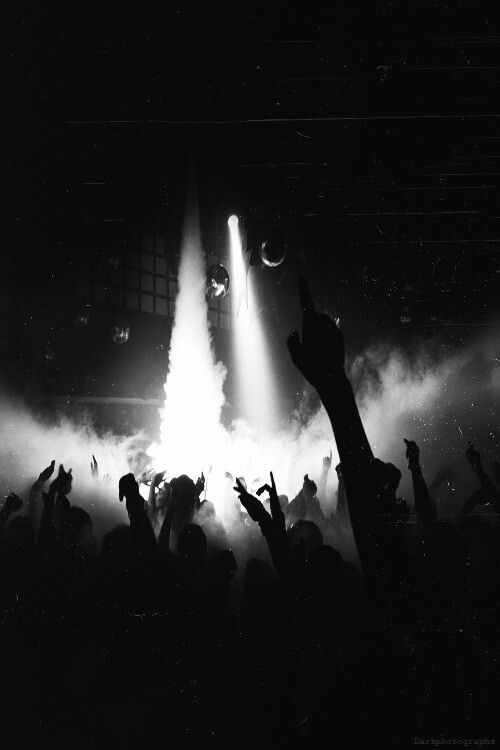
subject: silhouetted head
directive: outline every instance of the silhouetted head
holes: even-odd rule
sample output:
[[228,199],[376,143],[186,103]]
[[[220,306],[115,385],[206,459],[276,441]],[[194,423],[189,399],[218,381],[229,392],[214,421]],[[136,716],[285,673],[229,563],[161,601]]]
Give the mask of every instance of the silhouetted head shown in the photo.
[[196,505],[198,501],[195,484],[192,479],[186,475],[182,475],[173,479],[170,484],[171,490],[171,497],[176,507],[176,511],[173,522],[173,528],[176,534],[187,524],[191,522]]
[[395,498],[395,494],[401,478],[401,471],[391,463],[386,463],[375,457],[370,464],[371,478],[375,484],[376,490],[380,498],[384,500]]
[[317,491],[317,487],[314,481],[309,479],[307,473],[304,477],[303,485],[303,489],[304,495],[306,499],[310,499],[315,496]]
[[179,534],[177,542],[177,551],[178,555],[198,567],[200,567],[206,563],[208,546],[206,537],[201,527],[197,524],[187,524]]
[[73,480],[71,467],[68,471],[65,471],[62,463],[59,467],[59,470],[57,480],[59,485],[59,489],[60,493],[64,496],[68,495],[72,489],[72,480]]
[[287,534],[290,545],[294,547],[299,547],[303,552],[304,556],[308,558],[314,551],[323,545],[323,537],[317,525],[311,521],[305,520],[298,520],[288,529]]
[[170,484],[172,495],[182,501],[183,500],[187,501],[195,498],[195,484],[193,480],[186,475],[181,475],[178,477],[173,478]]
[[130,494],[135,494],[139,492],[138,487],[137,481],[132,473],[128,473],[120,478],[119,483],[119,500],[122,501],[124,497]]

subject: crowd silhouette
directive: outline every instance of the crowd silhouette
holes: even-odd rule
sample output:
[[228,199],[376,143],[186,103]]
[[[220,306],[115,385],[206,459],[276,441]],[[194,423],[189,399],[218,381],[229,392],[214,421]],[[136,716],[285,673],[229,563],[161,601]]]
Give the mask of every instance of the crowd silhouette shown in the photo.
[[[48,739],[52,747],[153,747],[170,743],[203,747],[223,743],[328,742],[346,748],[361,743],[400,747],[431,738],[494,738],[498,651],[500,465],[495,463],[489,476],[474,445],[464,446],[464,459],[477,476],[478,488],[470,498],[463,497],[456,518],[441,518],[433,495],[437,480],[430,487],[416,442],[404,439],[414,498],[398,498],[402,470],[373,456],[344,366],[344,338],[336,323],[316,311],[306,283],[300,282],[303,334],[292,333],[287,343],[294,364],[317,391],[331,422],[339,456],[337,494],[326,515],[318,498],[324,498],[333,455],[325,456],[318,486],[307,476],[294,499],[279,494],[273,475],[252,495],[243,477],[227,477],[240,504],[241,533],[247,536],[246,555],[239,555],[212,504],[204,495],[205,479],[180,476],[166,483],[163,473],[151,475],[148,501],[144,500],[132,473],[120,478],[117,501],[125,503],[129,522],[109,530],[97,544],[91,514],[71,502],[72,472],[52,462],[36,479],[26,501],[11,492],[0,511],[0,576],[2,740],[7,748]],[[235,573],[242,581],[236,604],[233,590]],[[91,475],[99,482],[99,466],[92,456]]]

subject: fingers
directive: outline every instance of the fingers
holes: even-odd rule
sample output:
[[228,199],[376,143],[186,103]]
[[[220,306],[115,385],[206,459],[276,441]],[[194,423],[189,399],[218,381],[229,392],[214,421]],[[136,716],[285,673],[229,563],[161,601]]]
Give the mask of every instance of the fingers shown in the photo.
[[271,486],[274,493],[276,494],[276,486],[272,470],[270,473],[271,482]]
[[270,496],[277,495],[275,482],[274,477],[272,472],[270,472],[271,485],[267,484],[267,483],[262,486],[256,490],[256,493],[259,497],[263,492],[267,491]]

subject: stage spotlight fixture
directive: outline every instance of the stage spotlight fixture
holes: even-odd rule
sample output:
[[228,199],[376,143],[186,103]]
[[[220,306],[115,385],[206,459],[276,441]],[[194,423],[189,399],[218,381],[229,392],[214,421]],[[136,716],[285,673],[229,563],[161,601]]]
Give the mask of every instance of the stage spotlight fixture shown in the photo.
[[284,237],[279,230],[272,230],[262,241],[260,245],[259,251],[261,259],[264,265],[268,267],[276,267],[280,265],[285,258],[287,250]]
[[230,281],[229,274],[226,268],[220,264],[214,264],[209,267],[207,273],[207,294],[210,299],[221,299],[226,296],[229,291]]
[[130,326],[126,321],[122,320],[117,320],[114,327],[113,337],[113,341],[118,344],[125,344],[129,340],[130,332]]

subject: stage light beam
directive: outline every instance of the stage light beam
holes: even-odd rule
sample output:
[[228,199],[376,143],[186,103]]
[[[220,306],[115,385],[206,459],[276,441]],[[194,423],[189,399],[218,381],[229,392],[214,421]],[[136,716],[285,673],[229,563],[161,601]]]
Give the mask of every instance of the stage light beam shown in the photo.
[[246,255],[243,250],[238,217],[232,214],[228,220],[231,256],[231,276],[233,284],[232,309],[232,322],[233,342],[236,365],[237,386],[241,415],[253,429],[269,432],[273,431],[278,427],[279,421],[277,391],[273,373],[272,362],[263,324],[262,309],[259,304],[253,278]]

